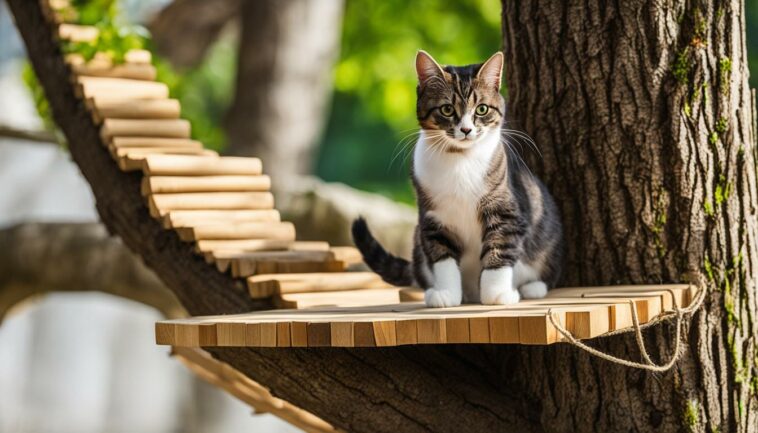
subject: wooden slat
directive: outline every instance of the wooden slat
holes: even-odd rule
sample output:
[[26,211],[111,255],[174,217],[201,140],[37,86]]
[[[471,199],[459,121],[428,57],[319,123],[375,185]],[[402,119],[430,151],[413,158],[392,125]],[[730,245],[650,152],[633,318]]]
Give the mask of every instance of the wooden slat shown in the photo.
[[375,289],[344,291],[312,293],[297,293],[285,294],[273,299],[278,308],[295,309],[299,309],[323,306],[335,306],[346,307],[380,305],[394,304],[400,301],[397,288],[388,288],[386,289]]
[[165,99],[169,97],[169,91],[167,86],[163,83],[150,81],[103,77],[90,77],[82,76],[78,78],[79,87],[77,87],[79,96],[86,98],[103,98],[112,99],[116,98],[125,99]]
[[143,195],[158,193],[210,192],[256,192],[269,191],[271,184],[270,178],[265,175],[241,176],[233,176],[147,176],[143,178],[141,186],[141,191]]
[[144,160],[144,158],[150,155],[193,155],[204,156],[209,155],[214,156],[218,155],[213,151],[200,148],[185,148],[169,147],[165,148],[155,147],[138,147],[134,148],[109,146],[108,149],[112,156],[116,159],[126,157],[130,157],[134,159]]
[[175,229],[179,235],[180,239],[184,241],[211,240],[256,239],[269,239],[291,241],[295,241],[295,228],[293,224],[289,222],[279,222],[273,223],[265,222],[261,223],[257,222],[252,222],[248,223],[240,223],[235,225],[221,224],[202,225],[191,227],[184,227]]
[[265,209],[261,210],[218,210],[214,211],[200,210],[183,210],[171,211],[165,214],[163,218],[163,226],[166,228],[172,228],[192,226],[196,226],[202,223],[216,223],[235,224],[245,222],[276,222],[280,221],[280,215],[278,211],[274,209]]
[[110,142],[111,138],[116,136],[125,137],[153,137],[176,138],[189,139],[191,132],[191,127],[189,121],[182,119],[114,119],[108,118],[103,121],[100,131],[101,139],[106,143]]
[[290,293],[300,293],[324,291],[329,292],[363,289],[371,289],[392,287],[388,283],[384,282],[377,274],[369,272],[345,272],[341,273],[321,273],[287,274],[257,275],[247,278],[250,295],[255,299]]
[[126,63],[114,65],[108,56],[97,56],[88,62],[79,54],[73,53],[66,55],[66,61],[71,67],[74,73],[78,76],[85,76],[117,78],[152,81],[156,79],[157,71],[155,67],[148,63]]
[[61,39],[73,42],[89,42],[95,40],[99,34],[99,30],[93,26],[88,26],[64,23],[63,23],[58,26],[58,34]]
[[169,176],[199,176],[222,175],[260,175],[262,172],[262,164],[260,160],[256,158],[236,157],[224,157],[213,159],[194,157],[176,157],[157,156],[146,159],[143,169],[146,174],[152,176],[160,175]]
[[329,246],[327,242],[309,241],[295,241],[297,242],[270,240],[247,239],[245,240],[207,240],[197,241],[195,247],[197,251],[202,253],[215,251],[234,252],[276,251],[287,250],[328,250]]
[[170,147],[196,149],[202,149],[203,145],[199,141],[187,139],[158,137],[112,137],[111,141],[109,144],[117,148],[138,148],[142,147],[149,148],[168,148]]
[[[119,168],[123,171],[133,171],[142,170],[144,164],[144,160],[148,157],[157,155],[152,148],[132,148],[126,155],[117,157],[117,161]],[[216,152],[205,149],[175,149],[177,150],[171,149],[159,149],[159,151],[169,154],[181,156],[184,154],[190,154],[193,156],[211,158],[218,158],[218,154]]]
[[274,205],[274,199],[272,194],[268,192],[217,192],[213,193],[187,193],[165,194],[153,194],[148,197],[153,217],[161,217],[170,211],[181,210],[242,210],[271,209]]
[[334,256],[334,259],[345,262],[348,265],[352,265],[364,262],[362,256],[360,252],[357,248],[348,246],[333,246],[330,250]]
[[181,108],[178,100],[174,99],[160,99],[144,100],[101,98],[88,100],[88,104],[93,112],[95,119],[98,123],[102,122],[105,118],[122,119],[179,119]]

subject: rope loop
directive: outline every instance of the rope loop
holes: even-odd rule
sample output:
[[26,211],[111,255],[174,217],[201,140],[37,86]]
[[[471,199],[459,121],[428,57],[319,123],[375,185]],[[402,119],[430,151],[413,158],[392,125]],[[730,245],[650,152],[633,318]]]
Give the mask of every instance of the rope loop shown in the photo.
[[[686,308],[680,308],[673,290],[666,289],[671,296],[673,309],[664,311],[649,322],[641,325],[639,321],[636,305],[633,299],[628,300],[630,306],[633,324],[632,328],[613,331],[603,336],[609,336],[631,332],[635,332],[636,340],[643,362],[638,362],[624,359],[605,353],[587,345],[573,336],[560,322],[555,316],[552,309],[548,310],[548,317],[551,323],[562,336],[571,344],[578,348],[583,350],[592,355],[610,362],[628,367],[657,372],[665,372],[674,366],[680,355],[682,326],[684,316],[692,313],[699,309],[704,300],[707,289],[706,284],[701,284],[695,298]],[[669,360],[662,364],[656,364],[651,358],[645,345],[642,333],[642,329],[655,324],[672,316],[675,318],[675,349]]]

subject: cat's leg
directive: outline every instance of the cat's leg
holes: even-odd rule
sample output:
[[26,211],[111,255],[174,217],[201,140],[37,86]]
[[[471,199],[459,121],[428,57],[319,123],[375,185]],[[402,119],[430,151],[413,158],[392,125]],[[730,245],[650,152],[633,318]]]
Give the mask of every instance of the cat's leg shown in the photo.
[[521,295],[524,299],[538,299],[543,298],[547,295],[548,289],[546,282],[539,281],[534,281],[524,284],[519,287],[519,291]]
[[500,305],[511,304],[519,302],[520,296],[518,291],[513,284],[513,267],[509,266],[493,269],[486,269],[482,271],[480,279],[480,296],[482,304],[495,305]]
[[516,203],[510,202],[488,201],[486,206],[481,208],[483,234],[482,259],[483,270],[480,277],[480,295],[482,304],[499,305],[518,303],[520,296],[514,268],[518,267],[520,257],[523,250],[523,241],[526,231],[526,223],[520,215]]
[[428,307],[449,307],[461,305],[462,300],[462,286],[461,275],[457,262],[452,258],[448,258],[434,264],[432,270],[434,281],[434,287],[428,289],[425,293],[425,302]]
[[458,263],[461,257],[462,249],[455,236],[441,224],[428,215],[422,221],[420,225],[420,242],[426,257],[425,263],[431,264],[431,284],[425,292],[425,302],[428,307],[451,307],[460,305],[462,301],[462,280]]
[[546,296],[548,289],[546,283],[541,281],[540,272],[529,264],[519,259],[514,268],[514,287],[517,287],[523,299],[538,299]]

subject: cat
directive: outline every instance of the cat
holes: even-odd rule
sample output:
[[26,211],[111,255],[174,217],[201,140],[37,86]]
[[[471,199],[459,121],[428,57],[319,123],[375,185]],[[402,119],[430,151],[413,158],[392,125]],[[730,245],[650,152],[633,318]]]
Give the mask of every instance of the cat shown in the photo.
[[482,64],[441,67],[427,52],[419,51],[416,56],[417,88],[417,116],[421,131],[414,149],[411,175],[417,198],[419,220],[415,230],[412,262],[389,254],[374,238],[362,216],[353,222],[353,238],[367,265],[388,283],[400,286],[416,285],[425,289],[424,300],[428,307],[453,307],[465,302],[498,305],[518,303],[521,298],[543,298],[560,277],[563,254],[562,228],[557,207],[545,186],[528,170],[519,156],[512,152],[503,137],[504,100],[500,93],[503,57],[499,51]]

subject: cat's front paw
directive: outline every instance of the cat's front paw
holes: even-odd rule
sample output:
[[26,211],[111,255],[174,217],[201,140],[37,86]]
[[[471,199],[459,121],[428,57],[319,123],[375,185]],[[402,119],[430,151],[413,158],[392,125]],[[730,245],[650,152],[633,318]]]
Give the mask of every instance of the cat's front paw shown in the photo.
[[424,297],[426,306],[434,308],[438,308],[459,306],[462,301],[462,292],[448,289],[439,289],[431,288],[426,290]]
[[538,299],[543,298],[547,295],[548,289],[546,284],[542,281],[535,281],[528,283],[524,284],[518,289],[524,299]]
[[480,296],[482,304],[491,305],[505,305],[518,303],[520,300],[520,295],[518,291],[513,288],[513,268],[509,267],[504,267],[497,269],[487,269],[482,272],[480,280]]

